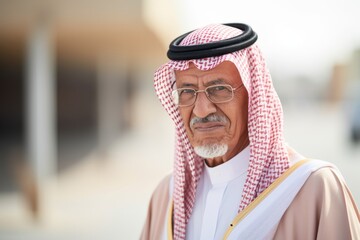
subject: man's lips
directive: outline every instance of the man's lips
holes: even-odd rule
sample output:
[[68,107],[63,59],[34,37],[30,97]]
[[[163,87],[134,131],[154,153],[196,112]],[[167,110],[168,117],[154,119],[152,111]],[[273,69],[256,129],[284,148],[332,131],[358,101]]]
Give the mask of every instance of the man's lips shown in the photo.
[[216,130],[225,126],[225,124],[220,122],[207,122],[205,123],[197,123],[192,126],[193,131],[199,131],[203,132],[212,131]]

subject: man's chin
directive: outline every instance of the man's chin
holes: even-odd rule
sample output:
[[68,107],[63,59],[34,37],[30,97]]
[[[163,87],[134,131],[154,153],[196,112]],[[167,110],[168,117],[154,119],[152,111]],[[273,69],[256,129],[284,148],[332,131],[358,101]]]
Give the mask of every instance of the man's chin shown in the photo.
[[196,154],[203,158],[208,159],[224,156],[227,153],[228,149],[228,145],[226,144],[221,144],[216,143],[212,144],[208,144],[199,146],[195,146],[194,149]]

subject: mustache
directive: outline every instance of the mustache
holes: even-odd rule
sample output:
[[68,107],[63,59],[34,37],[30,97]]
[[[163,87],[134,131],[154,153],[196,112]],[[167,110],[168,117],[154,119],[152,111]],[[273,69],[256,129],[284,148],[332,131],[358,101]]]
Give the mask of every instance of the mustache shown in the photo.
[[205,118],[193,117],[190,122],[190,127],[193,127],[194,124],[199,123],[216,122],[227,123],[227,121],[226,117],[213,114],[206,116]]

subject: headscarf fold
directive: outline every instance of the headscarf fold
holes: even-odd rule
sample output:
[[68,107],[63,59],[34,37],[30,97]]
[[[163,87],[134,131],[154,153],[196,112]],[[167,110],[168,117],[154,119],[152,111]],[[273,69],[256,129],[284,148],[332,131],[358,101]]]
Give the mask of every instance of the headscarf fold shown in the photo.
[[[248,93],[248,130],[250,145],[250,153],[249,166],[245,183],[242,194],[242,199],[238,206],[240,212],[250,203],[289,167],[289,160],[283,136],[283,114],[281,104],[273,86],[270,74],[266,66],[265,61],[257,45],[253,44],[249,47],[235,52],[219,56],[193,60],[179,61],[170,61],[162,66],[155,72],[154,81],[155,90],[160,101],[174,122],[176,130],[176,144],[173,175],[174,179],[173,201],[174,205],[173,217],[174,221],[174,240],[185,239],[186,233],[186,225],[190,218],[194,205],[197,185],[203,169],[204,160],[195,153],[187,136],[183,121],[178,108],[173,101],[171,96],[172,86],[175,80],[175,71],[182,71],[188,69],[190,61],[199,69],[203,71],[212,69],[224,61],[231,61],[237,67],[244,85]],[[194,45],[212,42],[233,37],[241,34],[241,30],[220,24],[213,24],[194,31],[185,37],[180,45]]]

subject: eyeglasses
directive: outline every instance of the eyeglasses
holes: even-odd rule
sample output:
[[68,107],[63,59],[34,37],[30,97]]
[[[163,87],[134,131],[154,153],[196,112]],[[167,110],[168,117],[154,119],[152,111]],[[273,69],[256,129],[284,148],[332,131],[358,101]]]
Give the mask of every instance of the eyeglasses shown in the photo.
[[181,107],[184,107],[192,105],[195,103],[197,97],[197,93],[204,92],[209,100],[213,103],[224,103],[232,100],[234,96],[234,91],[242,87],[243,85],[244,84],[236,88],[234,88],[230,85],[224,84],[222,85],[215,85],[207,87],[203,90],[197,90],[190,88],[181,88],[173,90],[172,94],[175,104],[176,104]]

